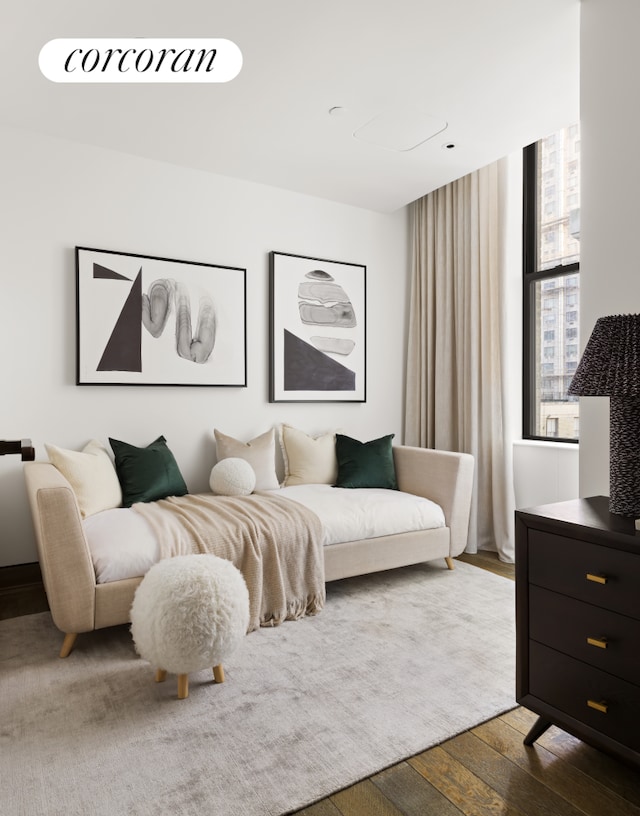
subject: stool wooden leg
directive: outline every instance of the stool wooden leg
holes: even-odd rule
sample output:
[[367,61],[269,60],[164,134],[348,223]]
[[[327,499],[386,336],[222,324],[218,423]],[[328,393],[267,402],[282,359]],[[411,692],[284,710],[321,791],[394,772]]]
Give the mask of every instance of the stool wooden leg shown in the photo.
[[445,559],[447,566],[449,570],[454,570],[454,562],[452,558],[450,557],[445,557]]
[[167,671],[163,669],[159,668],[158,668],[155,675],[155,682],[159,683],[165,681],[167,675]]
[[189,689],[189,674],[178,674],[178,699],[184,699],[188,697]]
[[214,679],[216,683],[223,683],[225,679],[224,670],[222,664],[213,667],[213,673]]
[[77,633],[66,633],[64,639],[59,655],[60,658],[66,658],[70,653],[75,643],[77,637]]

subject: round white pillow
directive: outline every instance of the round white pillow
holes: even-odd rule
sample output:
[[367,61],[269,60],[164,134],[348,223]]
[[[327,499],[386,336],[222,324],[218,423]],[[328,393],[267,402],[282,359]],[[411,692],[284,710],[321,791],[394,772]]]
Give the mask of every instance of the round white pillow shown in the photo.
[[212,469],[209,483],[211,491],[216,494],[227,496],[238,496],[251,494],[255,488],[256,480],[256,475],[252,467],[245,459],[231,457],[219,461]]

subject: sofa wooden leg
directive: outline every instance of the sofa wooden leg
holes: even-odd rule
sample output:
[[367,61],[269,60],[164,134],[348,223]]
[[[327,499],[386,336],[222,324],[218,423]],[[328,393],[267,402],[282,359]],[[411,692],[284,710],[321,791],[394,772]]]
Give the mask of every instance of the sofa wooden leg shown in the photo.
[[156,671],[155,678],[155,682],[159,683],[165,681],[167,675],[167,671],[163,669],[159,668]]
[[213,673],[214,679],[216,683],[223,683],[225,679],[224,670],[222,664],[213,667]]
[[65,658],[69,655],[72,650],[75,643],[77,637],[77,633],[66,633],[64,639],[59,655],[60,658]]
[[452,558],[448,556],[445,559],[447,566],[449,570],[454,570],[454,562]]
[[189,689],[189,674],[178,674],[178,699],[184,699],[188,697]]

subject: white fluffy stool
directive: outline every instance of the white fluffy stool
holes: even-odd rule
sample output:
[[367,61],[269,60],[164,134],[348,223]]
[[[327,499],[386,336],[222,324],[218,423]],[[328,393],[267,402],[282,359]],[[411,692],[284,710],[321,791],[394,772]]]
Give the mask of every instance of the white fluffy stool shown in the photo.
[[168,558],[156,563],[146,574],[136,591],[131,611],[131,631],[137,652],[157,668],[156,682],[165,681],[167,671],[178,674],[178,699],[188,697],[188,673],[213,666],[213,674],[215,682],[224,682],[223,662],[234,650],[246,634],[249,621],[249,597],[245,581],[239,570],[229,561],[210,554],[199,554]]

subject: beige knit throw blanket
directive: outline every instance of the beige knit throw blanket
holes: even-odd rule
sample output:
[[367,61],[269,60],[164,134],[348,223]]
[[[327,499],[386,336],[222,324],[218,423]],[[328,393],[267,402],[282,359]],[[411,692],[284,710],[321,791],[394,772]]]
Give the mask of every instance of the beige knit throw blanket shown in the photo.
[[264,626],[277,626],[285,620],[293,620],[318,613],[323,607],[325,599],[324,562],[320,521],[314,513],[296,502],[282,497],[256,493],[248,496],[230,497],[203,494],[172,497],[155,502],[133,504],[132,509],[144,517],[155,533],[160,546],[161,558],[196,553],[210,553],[231,561],[241,572],[248,587],[250,603],[250,619],[248,631]]

